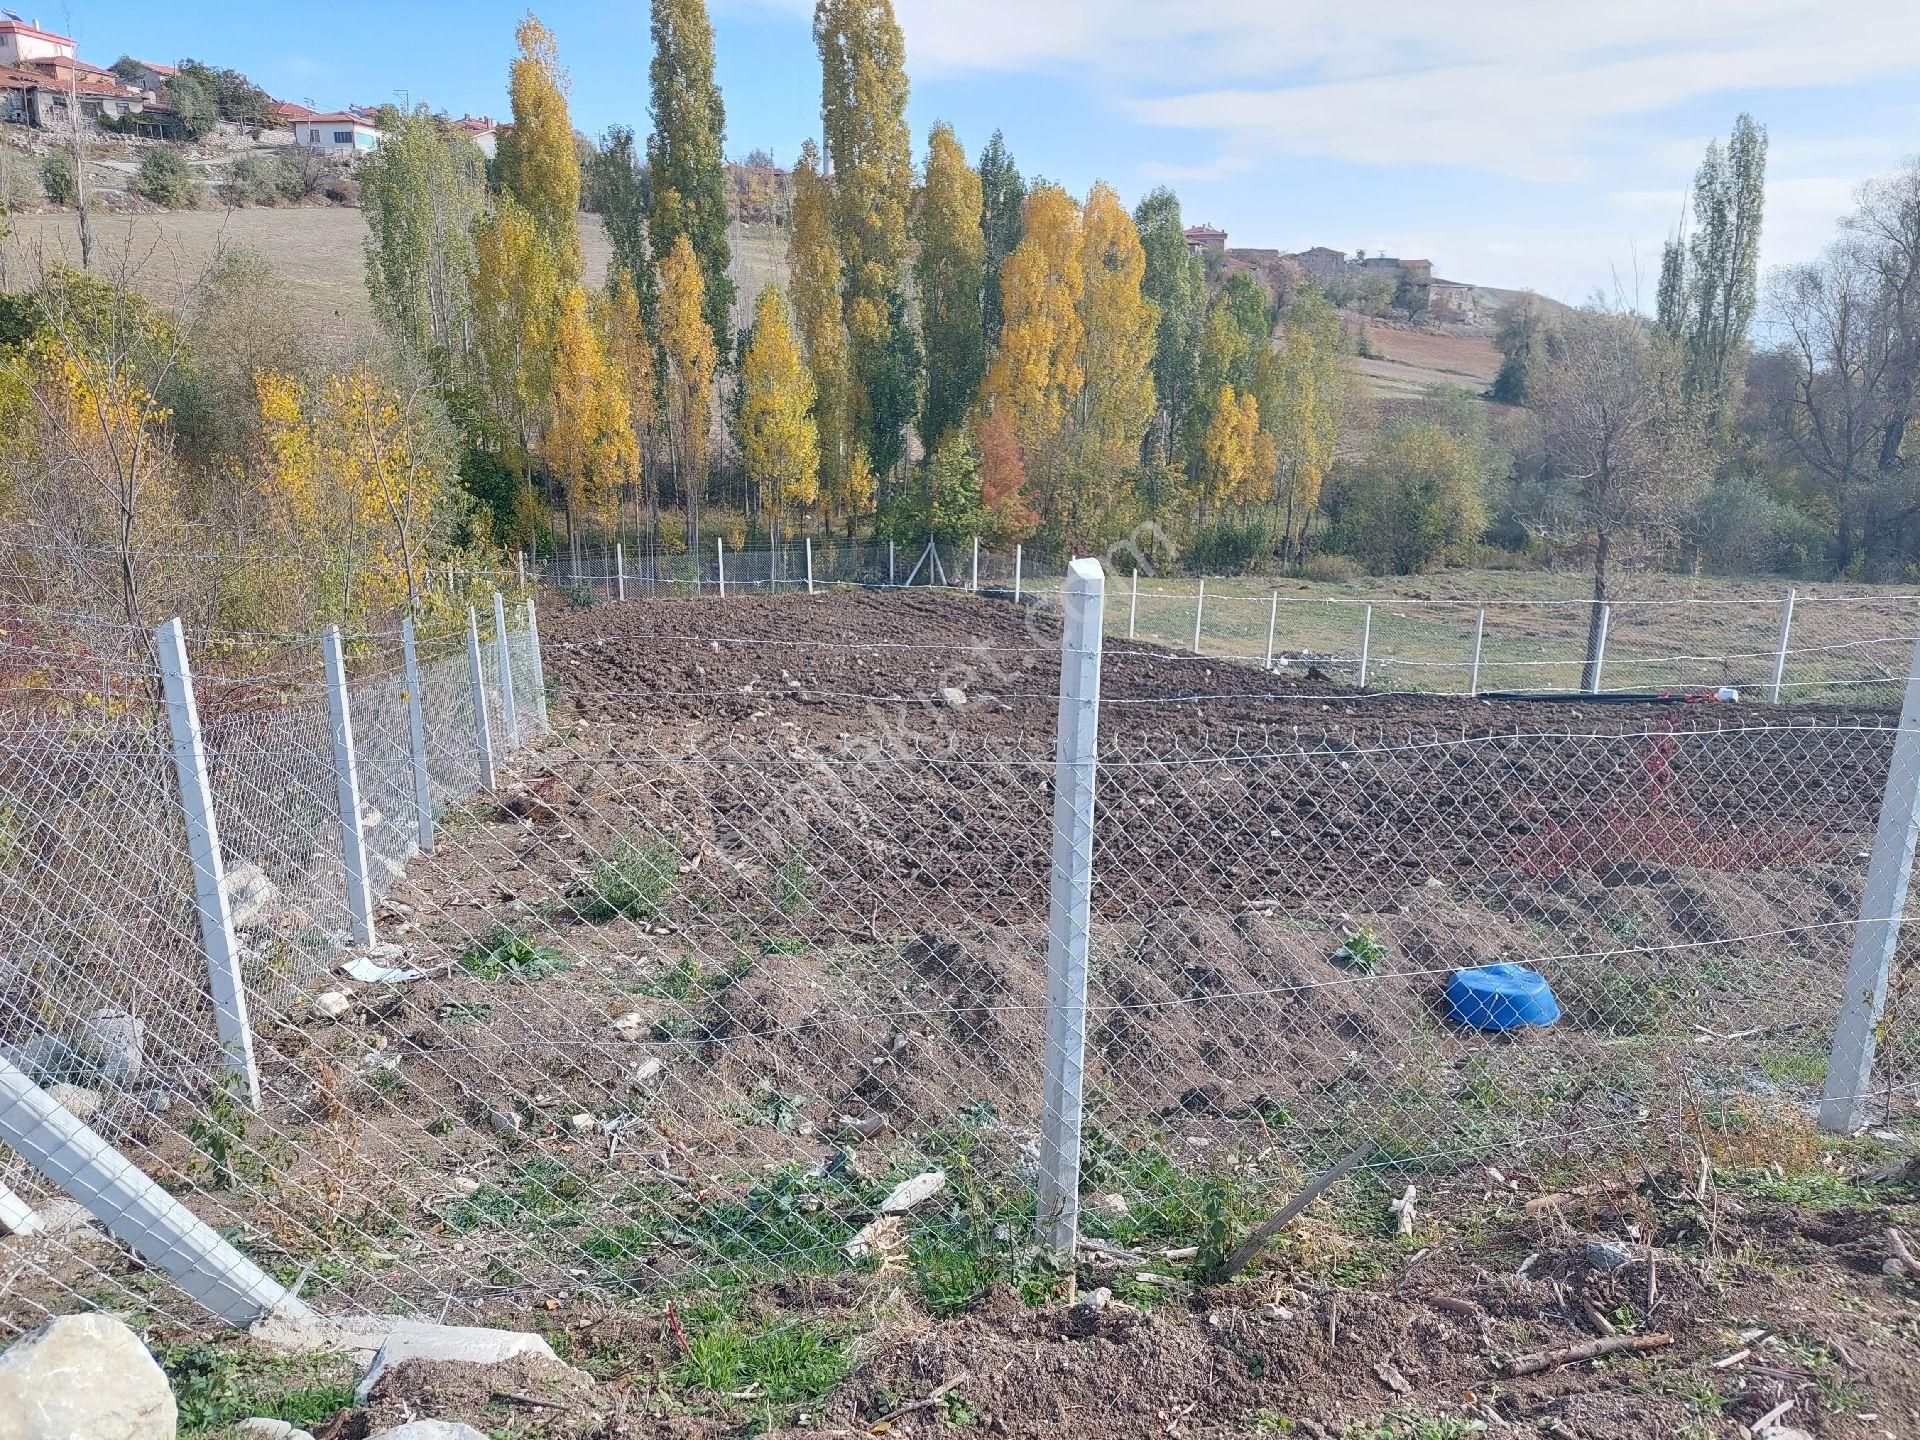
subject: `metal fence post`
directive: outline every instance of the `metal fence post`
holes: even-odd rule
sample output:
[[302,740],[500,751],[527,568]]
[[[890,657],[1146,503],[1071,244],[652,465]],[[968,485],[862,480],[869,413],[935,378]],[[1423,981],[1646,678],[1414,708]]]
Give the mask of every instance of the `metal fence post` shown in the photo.
[[1877,1037],[1908,894],[1917,838],[1920,834],[1920,641],[1917,637],[1872,848],[1845,988],[1842,993],[1819,1119],[1822,1129],[1839,1134],[1854,1129],[1861,1102],[1872,1083]]
[[1598,629],[1594,651],[1591,678],[1587,693],[1596,694],[1601,690],[1603,669],[1610,626],[1611,603],[1603,603],[1600,608]]
[[616,599],[623,602],[626,598],[626,583],[624,561],[624,545],[616,542],[615,556]]
[[1780,701],[1785,666],[1788,653],[1796,599],[1796,590],[1790,587],[1783,606],[1779,630],[1778,643],[1770,690],[1770,701],[1776,704]]
[[1482,607],[1477,613],[1473,644],[1468,694],[1475,697],[1479,692],[1479,679],[1486,612]]
[[1196,655],[1200,654],[1201,630],[1205,596],[1205,578],[1201,577],[1198,582],[1196,593],[1196,605],[1193,636],[1191,650]]
[[530,594],[526,601],[526,619],[531,658],[531,664],[535,709],[542,732],[551,733],[543,660],[541,654],[536,605]]
[[1020,603],[1022,596],[1022,570],[1023,562],[1022,547],[1021,543],[1016,543],[1016,548],[1014,574],[1014,600],[1016,604]]
[[193,872],[196,902],[210,990],[225,1068],[240,1083],[247,1105],[258,1109],[260,1093],[239,951],[224,881],[224,865],[212,803],[206,760],[181,622],[176,617],[157,628],[156,639]]
[[353,734],[341,638],[338,626],[329,626],[323,640],[335,774],[342,833],[343,857],[352,937],[357,944],[368,945],[374,942],[371,884],[369,880]]
[[310,1315],[308,1307],[260,1269],[129,1160],[61,1106],[25,1073],[0,1055],[0,1138],[53,1184],[77,1200],[116,1237],[148,1263],[168,1273],[189,1297],[233,1326],[245,1327],[272,1311],[290,1317]]
[[1277,591],[1271,596],[1269,623],[1263,668],[1270,672],[1273,668],[1273,663],[1277,617],[1278,596]]
[[1364,611],[1363,629],[1358,666],[1358,685],[1362,690],[1367,686],[1370,656],[1371,623],[1373,607],[1367,604]]
[[493,610],[495,629],[495,643],[499,672],[499,681],[503,718],[506,728],[509,757],[522,746],[514,688],[509,636],[507,628],[503,596],[496,590],[493,594]]
[[417,839],[421,853],[432,854],[434,847],[433,816],[423,709],[413,617],[407,615],[402,622],[402,638],[404,661],[404,682],[408,708],[410,753],[417,826]]
[[805,539],[804,544],[807,593],[811,596],[816,594],[813,570],[813,554],[810,534]]
[[724,560],[724,538],[716,535],[715,540],[716,546],[718,597],[724,600],[726,593],[726,584]]
[[1105,573],[1096,559],[1072,561],[1063,592],[1064,621],[1054,802],[1041,1142],[1038,1188],[1038,1229],[1040,1241],[1060,1253],[1071,1255],[1077,1236],[1090,908]]
[[471,693],[475,720],[477,752],[482,788],[490,792],[496,787],[496,778],[486,698],[482,659],[475,608],[470,603],[467,608],[467,630]]
[[972,545],[970,587],[970,591],[976,595],[979,591],[979,555],[980,543],[978,535],[973,538]]

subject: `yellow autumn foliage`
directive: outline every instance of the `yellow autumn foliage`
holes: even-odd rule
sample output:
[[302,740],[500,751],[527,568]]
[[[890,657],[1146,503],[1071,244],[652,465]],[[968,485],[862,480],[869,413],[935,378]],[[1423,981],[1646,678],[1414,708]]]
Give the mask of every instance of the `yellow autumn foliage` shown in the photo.
[[757,298],[755,318],[741,371],[739,434],[748,481],[760,488],[763,505],[778,527],[789,508],[809,509],[819,497],[819,443],[813,415],[814,381],[802,362],[784,296],[770,285]]

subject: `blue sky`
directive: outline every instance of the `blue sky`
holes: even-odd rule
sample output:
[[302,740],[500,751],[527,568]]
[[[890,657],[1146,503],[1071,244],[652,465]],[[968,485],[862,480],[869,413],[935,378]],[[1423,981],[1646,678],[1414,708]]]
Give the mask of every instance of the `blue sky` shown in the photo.
[[[1226,227],[1231,243],[1296,249],[1315,244],[1430,257],[1444,277],[1533,289],[1576,301],[1598,286],[1650,304],[1659,251],[1704,145],[1744,108],[1770,129],[1772,156],[1763,261],[1804,259],[1825,243],[1857,184],[1920,150],[1920,4],[1915,0],[1466,0],[1378,0],[1339,9],[1287,0],[895,0],[907,38],[917,147],[934,119],[950,120],[973,152],[998,126],[1022,167],[1080,191],[1105,178],[1130,200],[1162,181],[1180,191],[1188,218]],[[506,71],[521,5],[485,0],[377,3],[331,0],[320,8],[209,0],[169,8],[138,0],[99,0],[38,17],[77,36],[87,59],[194,57],[243,69],[278,96],[328,107],[407,96],[458,112],[504,114]],[[788,162],[818,118],[809,0],[713,0],[719,73],[729,112],[729,154],[764,146]],[[592,133],[615,121],[646,129],[647,5],[571,1],[541,5],[572,75],[575,124]]]

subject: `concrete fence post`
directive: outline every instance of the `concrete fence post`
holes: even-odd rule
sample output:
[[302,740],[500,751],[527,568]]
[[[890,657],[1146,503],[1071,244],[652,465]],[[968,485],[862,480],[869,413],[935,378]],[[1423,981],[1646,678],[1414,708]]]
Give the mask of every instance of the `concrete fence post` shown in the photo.
[[535,601],[531,595],[526,599],[526,622],[531,658],[531,675],[534,693],[535,710],[542,733],[551,733],[548,704]]
[[516,572],[518,587],[523,590],[526,588],[525,556],[523,551],[517,549],[515,554],[516,564]]
[[1022,598],[1022,587],[1023,553],[1021,543],[1016,542],[1016,549],[1014,571],[1014,600],[1016,604],[1020,603]]
[[724,553],[724,537],[715,536],[716,549],[718,598],[724,599],[726,594],[726,583]]
[[888,586],[892,587],[895,583],[896,569],[896,558],[895,543],[894,539],[889,539],[887,551],[888,556],[887,565]]
[[615,551],[615,565],[616,599],[620,601],[626,601],[626,581],[624,561],[624,545],[616,542]]
[[211,795],[207,764],[181,622],[176,617],[157,628],[156,639],[193,875],[197,910],[216,1024],[226,1072],[237,1082],[246,1103],[257,1110],[260,1096],[240,954],[224,881],[224,864]]
[[371,945],[375,939],[372,911],[372,892],[369,878],[355,750],[341,636],[337,626],[329,626],[323,639],[335,776],[342,835],[343,859],[352,938],[359,945]]
[[1129,598],[1129,603],[1127,637],[1130,641],[1135,638],[1137,611],[1139,573],[1137,565],[1133,572]]
[[[417,841],[421,854],[431,854],[434,849],[434,824],[420,676],[413,618],[407,615],[402,621],[402,639],[404,662],[404,682],[408,711],[410,756],[417,829]],[[533,603],[530,596],[527,602],[530,611]]]
[[1196,605],[1191,650],[1194,655],[1200,655],[1202,624],[1205,596],[1205,578],[1201,577],[1198,581],[1196,592]]
[[1052,830],[1048,956],[1048,989],[1043,1056],[1042,1132],[1038,1184],[1038,1237],[1056,1253],[1071,1255],[1077,1238],[1090,915],[1105,573],[1097,560],[1084,558],[1072,561],[1063,592],[1064,619]]
[[816,593],[813,568],[813,553],[810,534],[804,541],[804,550],[806,585],[808,595],[812,597]]
[[490,730],[484,673],[475,607],[470,603],[467,608],[467,631],[471,697],[475,723],[477,754],[482,788],[490,792],[496,788],[496,775]]
[[1599,608],[1598,625],[1593,652],[1590,679],[1587,689],[1590,694],[1600,693],[1610,626],[1611,603],[1604,603]]
[[311,1314],[302,1302],[233,1248],[226,1240],[33,1082],[30,1077],[0,1055],[0,1139],[54,1185],[82,1204],[99,1222],[149,1264],[166,1272],[190,1298],[233,1326],[245,1328],[271,1311],[292,1318]]
[[517,752],[522,744],[515,695],[509,635],[503,598],[496,590],[493,594],[494,639],[499,677],[499,688],[509,756]]
[[1796,589],[1789,588],[1783,605],[1778,635],[1778,640],[1770,689],[1770,699],[1772,703],[1779,703],[1780,699],[1793,622],[1796,599]]
[[1917,837],[1920,833],[1920,640],[1917,636],[1884,791],[1830,1057],[1818,1123],[1829,1133],[1846,1133],[1856,1128],[1863,1100],[1872,1084],[1880,1025],[1909,890]]
[[972,542],[971,570],[969,590],[976,595],[979,591],[979,561],[980,543],[979,538],[976,534]]
[[1362,689],[1367,688],[1370,658],[1371,624],[1373,608],[1370,604],[1364,607],[1363,629],[1358,664],[1358,686]]
[[1270,598],[1270,611],[1263,668],[1270,673],[1273,668],[1277,619],[1278,595],[1276,590]]
[[1479,683],[1486,612],[1482,607],[1477,612],[1472,651],[1468,692],[1469,696],[1477,696],[1479,692]]

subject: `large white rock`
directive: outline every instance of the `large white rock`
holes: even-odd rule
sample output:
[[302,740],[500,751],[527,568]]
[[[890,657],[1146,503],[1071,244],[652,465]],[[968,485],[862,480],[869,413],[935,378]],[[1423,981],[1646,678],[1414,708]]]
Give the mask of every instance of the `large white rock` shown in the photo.
[[464,1423],[438,1420],[419,1420],[377,1433],[368,1440],[489,1440],[486,1434]]
[[76,1035],[77,1047],[96,1069],[101,1079],[116,1084],[123,1084],[139,1078],[144,1066],[144,1020],[130,1012],[117,1009],[104,1009],[93,1014],[81,1023]]
[[101,1314],[60,1316],[21,1338],[0,1356],[0,1440],[173,1440],[177,1427],[177,1407],[163,1371],[133,1331],[117,1319]]

